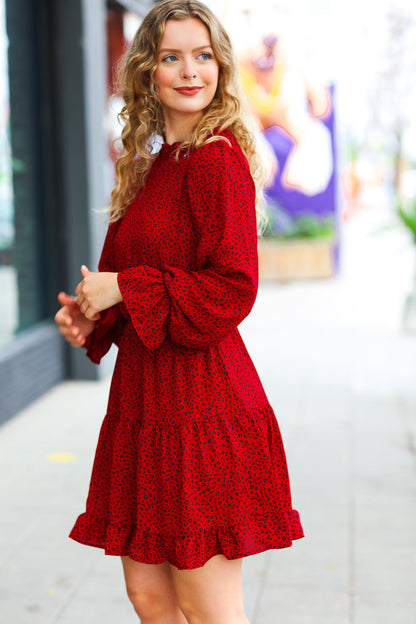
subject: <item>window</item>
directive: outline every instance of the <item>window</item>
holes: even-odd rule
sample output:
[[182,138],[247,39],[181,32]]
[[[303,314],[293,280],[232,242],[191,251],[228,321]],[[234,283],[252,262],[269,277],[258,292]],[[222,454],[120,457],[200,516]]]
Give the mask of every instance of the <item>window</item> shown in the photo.
[[13,265],[13,252],[15,236],[14,225],[14,210],[12,176],[12,160],[10,142],[10,117],[8,71],[8,40],[5,25],[5,7],[4,0],[0,0],[0,290],[2,294],[0,298],[0,347],[11,339],[16,329],[18,321],[17,302],[17,284],[16,271]]

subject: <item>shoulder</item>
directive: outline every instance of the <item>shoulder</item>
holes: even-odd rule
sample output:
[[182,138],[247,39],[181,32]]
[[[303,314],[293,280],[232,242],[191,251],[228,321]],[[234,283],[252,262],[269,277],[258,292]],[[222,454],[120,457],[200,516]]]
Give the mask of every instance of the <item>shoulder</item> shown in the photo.
[[248,162],[233,134],[227,129],[215,134],[208,140],[209,142],[194,150],[191,154],[190,163],[191,167],[201,167],[205,170],[213,168],[218,169],[221,167],[227,167],[223,174],[228,174],[231,167],[232,170],[239,169],[244,170],[249,173],[250,171]]
[[226,130],[217,135],[217,138],[190,152],[189,163],[187,174],[185,178],[186,182],[187,193],[192,203],[201,203],[201,197],[205,203],[209,199],[212,204],[223,206],[238,197],[241,202],[251,206],[255,199],[255,187],[248,162],[233,134]]

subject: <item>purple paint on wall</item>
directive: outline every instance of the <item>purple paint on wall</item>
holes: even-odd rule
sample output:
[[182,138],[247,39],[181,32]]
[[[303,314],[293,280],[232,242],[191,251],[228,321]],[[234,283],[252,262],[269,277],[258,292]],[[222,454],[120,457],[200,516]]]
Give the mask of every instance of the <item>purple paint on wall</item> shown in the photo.
[[[273,148],[279,163],[279,171],[271,187],[267,190],[267,194],[273,202],[277,204],[294,218],[307,214],[322,217],[337,214],[337,201],[336,178],[337,174],[336,161],[335,124],[333,106],[331,106],[331,111],[327,117],[321,120],[330,132],[332,149],[333,165],[333,171],[326,189],[322,192],[312,196],[306,195],[296,189],[288,188],[282,184],[281,175],[291,151],[295,144],[293,139],[285,132],[277,126],[267,128],[264,133],[266,138]],[[333,87],[330,87],[331,101],[333,103]]]
[[271,187],[267,189],[267,195],[270,199],[272,204],[271,208],[273,213],[273,207],[279,211],[287,214],[290,219],[295,219],[305,215],[316,216],[317,218],[332,217],[334,229],[333,256],[335,273],[339,270],[340,258],[340,249],[337,178],[338,174],[337,161],[336,128],[334,109],[334,85],[330,85],[329,89],[331,101],[331,110],[327,117],[321,120],[329,131],[331,139],[333,170],[327,186],[324,191],[312,196],[306,195],[294,188],[288,188],[281,182],[281,174],[285,166],[290,153],[294,146],[294,140],[283,130],[276,126],[267,128],[264,133],[265,137],[271,145],[276,155],[279,165],[279,171]]

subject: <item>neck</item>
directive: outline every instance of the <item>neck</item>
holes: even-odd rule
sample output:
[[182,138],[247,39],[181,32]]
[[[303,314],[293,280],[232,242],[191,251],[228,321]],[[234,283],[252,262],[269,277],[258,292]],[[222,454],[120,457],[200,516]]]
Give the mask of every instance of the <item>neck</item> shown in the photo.
[[196,113],[189,113],[184,116],[171,114],[167,115],[164,115],[165,131],[165,139],[166,143],[171,144],[177,142],[187,141],[190,137],[194,128],[202,117],[202,113],[200,111]]

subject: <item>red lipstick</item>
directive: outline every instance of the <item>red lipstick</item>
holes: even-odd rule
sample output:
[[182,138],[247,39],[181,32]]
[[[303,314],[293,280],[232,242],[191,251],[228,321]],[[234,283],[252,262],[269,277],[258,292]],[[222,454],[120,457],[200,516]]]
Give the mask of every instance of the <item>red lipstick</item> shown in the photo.
[[188,95],[190,95],[189,96],[198,94],[202,88],[203,87],[182,87],[178,88],[175,88],[176,91],[184,95]]

